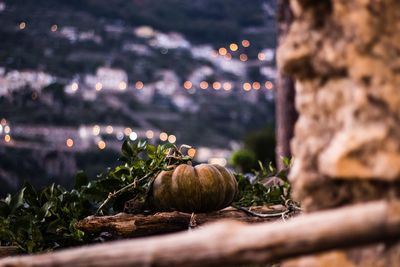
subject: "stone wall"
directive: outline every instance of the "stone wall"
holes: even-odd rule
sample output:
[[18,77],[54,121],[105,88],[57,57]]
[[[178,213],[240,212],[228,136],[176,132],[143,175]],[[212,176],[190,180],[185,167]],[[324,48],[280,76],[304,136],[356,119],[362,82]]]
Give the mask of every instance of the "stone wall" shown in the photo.
[[[281,71],[291,75],[296,79],[296,107],[299,113],[291,146],[295,160],[290,177],[293,183],[295,199],[302,201],[302,206],[307,212],[336,207],[353,203],[385,198],[399,198],[400,194],[400,0],[292,0],[291,5],[295,18],[288,35],[278,51],[278,63]],[[386,243],[365,248],[353,249],[349,251],[336,251],[315,256],[305,257],[286,263],[284,267],[351,266],[400,266],[400,243]]]
[[295,161],[291,176],[294,186],[295,195],[307,210],[315,210],[333,207],[350,203],[399,195],[400,163],[400,0],[294,0],[291,4],[295,19],[288,36],[277,52],[280,69],[296,78],[296,106],[300,115],[295,128],[295,137],[292,142],[292,148]]

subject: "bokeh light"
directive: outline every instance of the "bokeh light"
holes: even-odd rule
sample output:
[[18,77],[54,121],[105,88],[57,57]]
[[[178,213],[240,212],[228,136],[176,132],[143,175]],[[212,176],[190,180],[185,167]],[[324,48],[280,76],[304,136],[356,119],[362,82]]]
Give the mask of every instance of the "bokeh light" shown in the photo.
[[258,52],[258,59],[261,61],[265,61],[266,59],[266,55],[264,53],[260,52],[259,54]]
[[69,148],[73,147],[74,143],[73,139],[69,138],[66,140],[66,146]]
[[213,89],[217,90],[221,89],[221,83],[219,82],[214,82],[212,85]]
[[71,84],[71,90],[74,92],[78,90],[79,88],[79,87],[78,83],[74,82]]
[[204,90],[205,89],[207,89],[209,85],[208,82],[204,81],[203,81],[201,82],[200,83],[200,88]]
[[97,136],[98,135],[100,134],[100,127],[98,125],[94,125],[96,126],[93,126],[92,131],[93,135]]
[[177,142],[176,141],[176,136],[174,135],[170,135],[168,138],[168,142],[173,143]]
[[106,133],[108,134],[112,134],[114,129],[113,128],[111,125],[108,125],[106,128]]
[[161,141],[167,141],[168,137],[168,134],[164,132],[161,132],[159,137]]
[[19,28],[20,30],[24,30],[26,27],[26,22],[20,22],[19,24]]
[[102,150],[106,148],[106,143],[102,140],[98,142],[98,147],[101,151]]
[[143,89],[144,85],[145,84],[141,81],[137,81],[135,84],[135,88],[139,90],[142,89]]
[[124,129],[124,133],[127,137],[128,136],[132,133],[132,129],[128,127]]
[[127,83],[123,81],[122,81],[118,84],[118,88],[121,90],[126,90],[127,86]]
[[152,139],[154,136],[154,132],[151,130],[147,130],[145,134],[148,139]]
[[185,81],[183,85],[185,89],[189,90],[190,89],[191,89],[193,85],[192,84],[190,81]]
[[259,90],[261,88],[261,84],[258,82],[253,82],[252,86],[254,90]]
[[11,141],[11,136],[8,134],[7,133],[4,137],[4,141],[7,142],[7,143]]
[[240,54],[239,59],[241,60],[239,61],[246,62],[248,60],[248,56],[245,54]]
[[223,47],[219,48],[218,52],[221,56],[225,56],[227,53],[227,49]]
[[188,153],[188,157],[189,156],[192,158],[194,158],[196,153],[196,149],[194,148],[190,148],[187,153]]
[[233,51],[234,52],[238,50],[238,45],[235,43],[231,43],[229,47],[231,51]]
[[272,90],[274,86],[273,86],[272,82],[268,81],[266,81],[265,84],[265,88],[269,90]]
[[102,90],[103,87],[102,83],[98,82],[95,84],[95,90],[98,91]]
[[246,91],[250,91],[252,87],[250,83],[247,82],[243,84],[243,89]]
[[131,132],[129,135],[129,139],[133,141],[135,141],[138,137],[137,133],[135,132]]
[[232,84],[229,82],[225,82],[223,85],[223,89],[226,91],[228,91],[232,89]]
[[246,40],[242,40],[242,46],[247,48],[248,47],[250,46],[250,41],[245,39]]

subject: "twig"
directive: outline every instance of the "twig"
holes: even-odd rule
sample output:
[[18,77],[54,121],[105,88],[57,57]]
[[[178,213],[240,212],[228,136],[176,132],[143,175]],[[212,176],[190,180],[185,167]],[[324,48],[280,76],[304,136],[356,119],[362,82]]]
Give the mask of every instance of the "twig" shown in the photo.
[[151,172],[139,179],[135,179],[134,182],[133,182],[113,193],[109,193],[109,194],[107,198],[99,207],[96,212],[96,214],[99,214],[102,210],[108,203],[110,200],[116,197],[122,193],[126,192],[133,188],[133,189],[136,188],[137,184],[142,181],[148,178],[152,175],[156,173],[157,173],[158,169],[155,170]]
[[284,215],[290,212],[289,208],[284,211],[275,213],[258,213],[237,205],[236,204],[232,204],[231,206],[239,210],[243,211],[248,214],[254,216],[262,218],[275,217],[283,216]]

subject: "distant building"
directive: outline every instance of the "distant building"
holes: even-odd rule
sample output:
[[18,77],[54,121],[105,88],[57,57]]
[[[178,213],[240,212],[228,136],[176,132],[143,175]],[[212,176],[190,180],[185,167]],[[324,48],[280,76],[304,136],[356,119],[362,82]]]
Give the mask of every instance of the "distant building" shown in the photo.
[[116,35],[122,34],[124,31],[124,27],[121,25],[115,24],[117,25],[113,24],[108,24],[110,25],[105,25],[104,30],[108,33]]
[[88,41],[92,41],[98,44],[102,43],[102,38],[93,31],[87,31],[79,32],[75,27],[69,26],[65,26],[60,29],[59,34],[62,37],[67,39],[72,43],[79,41],[83,42]]
[[214,72],[212,68],[208,66],[201,66],[193,71],[187,79],[193,83],[193,85],[198,86],[200,82],[204,80],[209,76],[213,74]]
[[235,59],[229,60],[227,60],[221,57],[217,57],[219,58],[213,58],[212,62],[223,71],[228,72],[235,75],[239,77],[242,77],[246,75],[246,63],[240,61]]
[[115,69],[107,67],[101,67],[97,69],[95,76],[91,75],[87,75],[85,78],[85,84],[89,87],[97,90],[98,91],[106,90],[113,91],[126,91],[128,83],[128,78],[127,74],[124,70],[120,69]]
[[155,94],[156,87],[155,83],[150,83],[152,84],[146,84],[142,89],[138,90],[136,90],[135,95],[136,98],[139,102],[147,104],[151,103]]
[[270,79],[276,79],[277,75],[277,72],[275,67],[265,66],[260,68],[260,73],[264,76]]
[[0,95],[3,95],[26,86],[36,90],[40,90],[44,87],[54,82],[55,78],[48,74],[43,72],[31,71],[30,70],[22,71],[13,70],[7,73],[6,74],[4,68],[0,68]]
[[159,73],[161,77],[161,79],[160,80],[156,82],[156,88],[160,95],[167,96],[172,96],[176,91],[180,89],[179,79],[175,72],[171,70],[164,70]]
[[139,55],[146,56],[150,55],[151,53],[151,52],[147,46],[142,44],[132,43],[127,43],[129,42],[125,43],[124,42],[122,49],[125,51],[133,52]]
[[274,60],[275,56],[275,49],[270,48],[266,48],[264,49],[259,53],[262,53],[264,56],[264,60],[270,62]]
[[204,59],[208,60],[215,52],[211,45],[203,45],[199,46],[194,46],[191,50],[191,51],[193,58],[198,59]]
[[134,33],[137,37],[144,38],[151,38],[155,36],[156,32],[152,27],[148,26],[139,26],[141,27],[137,27],[134,31]]
[[190,48],[190,44],[181,34],[174,32],[166,34],[164,33],[156,33],[154,37],[155,38],[150,41],[150,45],[161,48],[172,49],[176,49],[181,48],[186,49]]
[[92,41],[98,44],[102,43],[102,39],[101,36],[97,35],[94,31],[87,31],[83,32],[80,32],[78,36],[78,40],[81,41]]
[[227,72],[231,73],[237,76],[243,77],[245,75],[246,71],[246,63],[240,61],[235,59],[228,60],[223,57],[218,56],[216,57],[212,55],[215,54],[215,51],[211,46],[207,45],[203,45],[201,46],[196,46],[191,49],[192,56],[197,59],[204,59],[208,61],[213,63],[215,67],[224,71]]
[[172,103],[181,111],[193,113],[195,113],[199,111],[199,105],[194,102],[190,97],[181,93],[182,94],[175,94],[173,98],[171,98]]
[[78,39],[78,34],[76,28],[71,26],[65,26],[60,29],[59,34],[63,37],[67,39],[71,42],[76,42]]

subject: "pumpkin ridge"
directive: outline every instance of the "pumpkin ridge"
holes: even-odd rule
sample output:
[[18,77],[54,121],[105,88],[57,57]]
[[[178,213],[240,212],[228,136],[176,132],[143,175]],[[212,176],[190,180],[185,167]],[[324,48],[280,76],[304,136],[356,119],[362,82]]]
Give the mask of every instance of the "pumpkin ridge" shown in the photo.
[[225,207],[226,203],[225,198],[227,189],[227,185],[225,184],[225,180],[222,173],[221,172],[216,166],[214,163],[213,165],[209,166],[212,167],[215,171],[215,179],[216,177],[219,181],[220,186],[221,185],[220,189],[222,190],[218,196],[219,198],[218,206],[217,204],[218,209]]
[[181,202],[181,206],[182,210],[189,211],[193,210],[196,206],[197,198],[197,187],[196,182],[197,180],[192,166],[188,165],[183,165],[182,170],[181,176],[177,176],[177,181],[179,185],[181,195],[180,196]]
[[210,168],[211,165],[201,164],[197,166],[196,167],[199,173],[200,184],[202,185],[203,199],[204,199],[202,207],[202,211],[209,211],[218,208],[219,204],[218,194],[220,187],[218,180],[214,178],[214,174],[215,170],[214,168]]
[[227,184],[226,187],[227,190],[225,194],[224,205],[230,205],[233,201],[237,193],[237,187],[238,187],[236,179],[230,171],[223,167],[219,165],[214,165],[220,172],[221,173],[224,180],[224,185],[225,183]]

